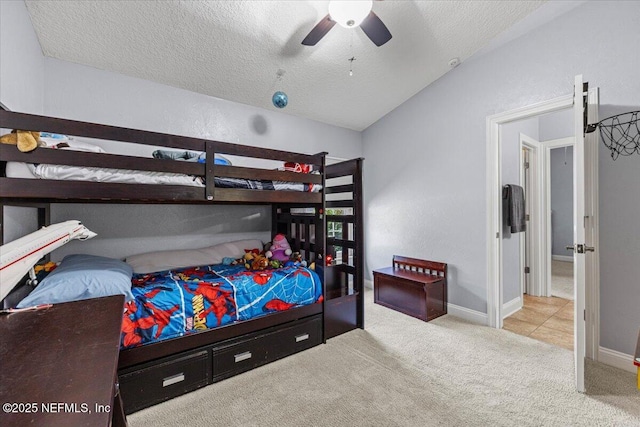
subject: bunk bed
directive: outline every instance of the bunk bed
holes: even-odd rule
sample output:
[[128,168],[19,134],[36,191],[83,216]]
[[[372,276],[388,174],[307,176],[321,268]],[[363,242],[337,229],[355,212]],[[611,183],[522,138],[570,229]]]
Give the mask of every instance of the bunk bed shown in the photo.
[[[316,264],[315,270],[322,282],[322,296],[317,303],[300,306],[204,331],[137,347],[120,349],[118,374],[125,412],[130,413],[325,342],[330,338],[356,328],[364,328],[363,295],[362,158],[326,165],[326,153],[310,155],[159,133],[0,110],[0,127],[6,129],[28,129],[95,139],[124,142],[129,145],[203,152],[204,163],[187,162],[127,155],[39,148],[24,154],[13,145],[0,144],[0,206],[4,228],[5,206],[24,206],[38,209],[38,226],[49,225],[51,204],[69,203],[216,204],[224,203],[272,205],[272,234],[286,233],[293,250],[301,253],[303,258]],[[176,174],[201,178],[203,185],[145,184],[48,179],[6,175],[7,165],[13,162],[88,168],[126,169],[132,171]],[[214,160],[219,155],[312,165],[316,173],[303,173],[254,167],[219,165]],[[321,190],[316,192],[263,189],[225,188],[217,186],[219,179],[235,179],[310,184]],[[25,282],[8,295],[2,305],[9,307],[31,290]]]

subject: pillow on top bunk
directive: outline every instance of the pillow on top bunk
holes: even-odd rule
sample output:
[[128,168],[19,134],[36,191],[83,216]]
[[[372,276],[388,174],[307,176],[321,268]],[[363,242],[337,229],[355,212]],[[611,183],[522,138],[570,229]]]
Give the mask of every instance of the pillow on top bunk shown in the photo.
[[66,135],[45,132],[41,132],[39,141],[46,147],[76,151],[80,151],[100,153],[105,153],[106,151],[102,147],[82,141],[80,141]]
[[262,249],[264,245],[261,240],[253,239],[249,239],[223,243],[208,247],[197,249],[175,250],[152,252],[135,255],[127,257],[126,261],[133,269],[134,273],[139,274],[143,274],[188,267],[218,264],[222,263],[222,259],[226,257],[238,258],[244,255],[244,250],[257,248]]
[[17,308],[24,308],[40,304],[59,303],[120,294],[124,294],[127,301],[132,300],[131,286],[132,268],[124,262],[116,259],[98,256],[77,254],[66,256],[57,268],[53,271],[24,299],[18,304]]

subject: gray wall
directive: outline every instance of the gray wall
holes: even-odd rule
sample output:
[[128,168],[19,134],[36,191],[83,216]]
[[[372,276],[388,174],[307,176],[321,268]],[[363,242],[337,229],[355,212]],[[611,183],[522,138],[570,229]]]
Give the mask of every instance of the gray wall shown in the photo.
[[573,147],[550,149],[550,201],[552,213],[552,255],[559,255],[567,257],[573,257],[573,252],[566,250],[566,245],[573,245]]
[[[367,160],[365,175],[367,270],[387,266],[394,252],[446,262],[450,264],[449,302],[486,313],[487,275],[486,208],[486,116],[572,93],[574,75],[581,74],[593,85],[601,87],[601,113],[610,106],[626,106],[628,110],[639,109],[640,89],[640,55],[631,55],[640,45],[640,2],[590,1],[522,37],[463,63],[364,131],[364,154]],[[628,354],[633,354],[640,322],[640,287],[637,279],[640,275],[640,221],[640,160],[638,156],[611,161],[601,144],[600,175],[601,345]]]

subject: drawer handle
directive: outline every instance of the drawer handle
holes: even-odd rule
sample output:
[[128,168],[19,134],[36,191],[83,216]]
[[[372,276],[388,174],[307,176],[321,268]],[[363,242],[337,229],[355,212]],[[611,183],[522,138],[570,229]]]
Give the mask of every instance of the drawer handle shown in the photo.
[[185,379],[184,373],[180,373],[163,379],[163,387],[165,387],[184,381]]
[[295,336],[295,340],[296,344],[298,342],[304,341],[310,338],[308,333],[304,333],[306,334],[303,334]]
[[252,357],[252,353],[249,351],[247,351],[242,353],[234,355],[234,359],[235,363],[238,363],[242,361],[250,359]]

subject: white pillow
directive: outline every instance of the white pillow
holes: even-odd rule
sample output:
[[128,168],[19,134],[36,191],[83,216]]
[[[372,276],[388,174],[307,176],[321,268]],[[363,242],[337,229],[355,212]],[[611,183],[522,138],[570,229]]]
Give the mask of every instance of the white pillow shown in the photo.
[[102,147],[86,142],[77,140],[77,139],[64,135],[45,132],[42,132],[40,136],[39,141],[47,148],[55,148],[59,144],[67,144],[69,147],[60,147],[59,149],[90,152],[103,153],[107,152]]
[[220,264],[224,257],[238,258],[244,255],[246,249],[252,249],[257,248],[262,250],[264,245],[261,240],[251,239],[223,243],[209,247],[197,249],[175,250],[152,252],[135,255],[127,257],[126,261],[133,269],[134,273],[141,274],[188,267],[205,265]]
[[77,151],[81,151],[100,153],[106,153],[106,150],[99,146],[85,142],[75,140],[71,140],[66,142],[70,147],[62,147],[58,149]]

